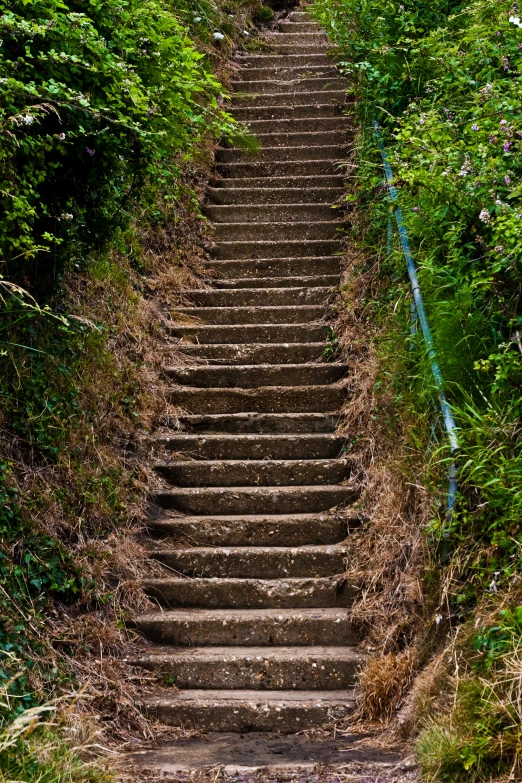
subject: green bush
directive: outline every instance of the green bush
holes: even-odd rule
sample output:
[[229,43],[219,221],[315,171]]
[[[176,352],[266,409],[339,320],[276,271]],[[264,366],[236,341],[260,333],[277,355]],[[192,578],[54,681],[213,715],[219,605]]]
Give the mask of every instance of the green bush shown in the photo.
[[[57,288],[64,267],[81,269],[90,250],[100,250],[128,218],[129,201],[148,178],[166,199],[172,198],[172,183],[177,173],[175,153],[193,153],[203,133],[225,134],[234,132],[233,120],[217,106],[223,89],[213,75],[203,53],[198,50],[183,17],[189,9],[178,15],[167,0],[152,0],[146,4],[133,0],[94,0],[66,3],[59,0],[22,0],[0,4],[0,127],[0,207],[4,215],[0,223],[0,253],[5,262],[4,275],[48,296]],[[209,26],[208,14],[198,25]]]

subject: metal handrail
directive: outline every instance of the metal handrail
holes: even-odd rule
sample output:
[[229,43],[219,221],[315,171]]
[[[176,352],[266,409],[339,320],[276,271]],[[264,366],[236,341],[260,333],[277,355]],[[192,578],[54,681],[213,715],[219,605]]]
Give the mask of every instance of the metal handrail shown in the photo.
[[[383,143],[378,122],[374,119],[373,124],[374,132],[381,154],[389,194],[390,210],[395,216],[398,232],[410,279],[416,314],[420,323],[422,332],[427,349],[445,428],[449,442],[451,454],[456,457],[459,450],[459,444],[456,425],[444,391],[444,384],[442,374],[438,363],[432,334],[426,314],[422,295],[403,217],[398,201],[398,192],[393,182],[393,174],[389,158]],[[458,487],[458,467],[455,461],[449,467],[449,483],[446,509],[448,519],[451,519],[455,505]],[[390,213],[388,231],[388,248],[391,249],[391,215]]]

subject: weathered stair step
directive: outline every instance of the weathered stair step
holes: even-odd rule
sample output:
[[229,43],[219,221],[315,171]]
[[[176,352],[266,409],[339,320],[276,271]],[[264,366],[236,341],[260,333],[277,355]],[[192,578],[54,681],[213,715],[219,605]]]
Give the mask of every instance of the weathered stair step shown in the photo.
[[277,241],[281,236],[288,240],[334,240],[339,237],[339,229],[342,228],[341,215],[334,213],[328,220],[320,221],[286,222],[270,222],[214,223],[214,237],[216,241],[226,240],[228,245],[235,240],[245,242],[250,240],[267,241]]
[[316,95],[309,103],[289,105],[266,105],[263,99],[266,96],[260,96],[257,102],[247,106],[235,105],[233,111],[235,117],[238,121],[247,122],[259,120],[297,119],[322,116],[327,117],[342,117],[346,110],[354,106],[346,98],[342,103],[337,100],[333,102],[323,96],[320,100]]
[[312,54],[305,52],[293,55],[269,53],[249,54],[239,53],[237,60],[238,65],[241,66],[239,76],[244,72],[248,73],[249,69],[264,68],[274,68],[278,69],[288,67],[325,66],[332,67],[332,60],[323,52]]
[[281,42],[288,44],[301,44],[305,46],[313,46],[318,44],[324,44],[326,50],[331,46],[324,32],[317,26],[314,30],[305,32],[299,31],[293,32],[281,32],[271,31],[266,34],[266,41],[272,46],[276,46]]
[[294,514],[290,515],[278,514],[269,516],[259,515],[183,517],[163,517],[149,520],[148,526],[150,531],[171,540],[203,546],[301,546],[339,543],[347,537],[350,528],[359,526],[359,519],[355,516],[348,519],[344,513],[339,515],[333,513],[317,514]]
[[312,90],[300,92],[290,91],[275,93],[249,94],[244,92],[240,95],[234,96],[233,101],[234,106],[232,114],[236,115],[236,106],[239,105],[243,108],[254,108],[261,105],[278,106],[321,105],[323,104],[334,103],[338,105],[344,105],[346,97],[346,89],[326,89],[311,91]]
[[[295,204],[301,201],[310,204],[319,204],[329,206],[342,197],[344,193],[343,187],[323,187],[317,188],[311,187],[304,191],[299,187],[277,188],[279,187],[244,187],[234,188],[225,187],[208,189],[207,193],[210,201],[217,205],[238,205],[265,204],[270,205]],[[211,217],[213,208],[209,206],[206,213]]]
[[301,287],[288,287],[263,289],[257,288],[242,288],[238,290],[210,289],[186,290],[182,293],[193,302],[204,307],[222,307],[269,306],[284,306],[311,305],[325,303],[332,292],[329,287],[317,287],[303,286]]
[[172,452],[188,454],[194,458],[217,460],[264,460],[277,459],[290,460],[335,459],[339,457],[346,444],[346,439],[336,434],[324,433],[302,434],[249,434],[211,433],[206,435],[187,433],[168,433],[161,433],[154,439],[155,443]]
[[324,131],[317,131],[299,130],[295,128],[291,131],[278,132],[277,128],[273,128],[269,131],[265,132],[261,132],[255,136],[261,145],[262,150],[268,150],[272,148],[280,148],[301,149],[304,147],[318,147],[331,146],[337,148],[344,148],[347,142],[347,133],[346,129],[331,130],[325,128]]
[[237,290],[244,288],[310,288],[323,287],[331,289],[339,287],[339,277],[336,275],[317,275],[315,276],[285,277],[257,278],[215,279],[211,280],[215,288],[221,288]]
[[266,343],[301,343],[307,340],[314,342],[324,341],[328,333],[327,324],[261,324],[247,325],[228,324],[218,325],[173,325],[168,329],[172,335],[182,338],[189,342],[196,342],[208,344],[235,344]]
[[[345,148],[341,140],[337,143],[330,143],[330,139],[326,137],[324,145],[319,144],[308,146],[277,145],[270,147],[263,147],[252,159],[257,165],[268,163],[290,162],[295,161],[301,165],[309,161],[317,162],[324,161],[334,161],[341,160],[345,155]],[[222,171],[222,164],[233,163],[244,166],[245,156],[244,150],[233,148],[218,148],[215,153],[215,158],[221,166],[218,170]],[[317,143],[321,140],[317,135],[313,134]]]
[[255,241],[251,240],[243,241],[223,241],[214,247],[211,252],[213,257],[219,260],[235,260],[246,259],[255,260],[260,259],[265,260],[271,258],[285,258],[289,259],[302,257],[325,256],[332,256],[342,251],[342,243],[340,239],[332,239],[328,240],[320,239],[303,239],[297,240]]
[[354,711],[356,706],[356,694],[353,690],[338,691],[232,691],[183,690],[174,694],[164,693],[143,700],[143,709],[151,716],[171,726],[195,727],[203,731],[237,732],[254,731],[274,731],[290,733],[336,721],[346,717]]
[[294,177],[287,175],[279,177],[262,177],[217,178],[213,180],[212,194],[219,190],[219,197],[223,196],[226,191],[243,191],[252,192],[263,191],[259,197],[263,199],[266,195],[265,191],[272,189],[276,192],[274,198],[283,198],[286,192],[297,190],[304,200],[306,191],[319,191],[324,188],[333,188],[344,191],[343,186],[344,180],[341,172],[334,174],[310,174]]
[[234,365],[208,365],[180,366],[164,367],[164,373],[176,383],[204,388],[224,388],[257,389],[261,386],[293,386],[322,385],[339,381],[346,373],[348,368],[346,364],[325,362],[312,364]]
[[291,412],[296,413],[319,412],[329,412],[340,410],[346,398],[346,390],[341,387],[329,385],[316,385],[318,386],[262,387],[255,389],[231,388],[199,388],[179,386],[170,392],[170,401],[190,413],[196,414],[241,413],[247,412],[258,413],[276,413]]
[[206,416],[196,415],[183,415],[176,419],[176,427],[189,432],[210,433],[242,433],[246,434],[295,433],[309,434],[314,433],[334,433],[339,420],[339,415],[326,413],[284,414],[271,414],[241,413],[237,414],[222,414]]
[[347,460],[336,459],[332,460],[255,460],[204,460],[178,461],[169,463],[161,462],[153,465],[157,472],[174,485],[186,487],[289,486],[339,484],[349,476],[349,464]]
[[254,200],[250,204],[242,205],[208,205],[205,209],[206,214],[212,221],[220,223],[238,223],[243,224],[247,222],[266,223],[270,222],[281,223],[286,222],[293,223],[301,221],[322,221],[339,220],[339,211],[333,208],[331,203],[302,204],[297,202],[286,205],[276,204],[259,204]]
[[347,130],[347,122],[345,117],[317,117],[297,118],[274,120],[250,120],[249,127],[252,133],[258,138],[262,138],[263,134],[278,135],[285,133],[292,135],[306,133],[322,133],[336,131],[342,131],[346,136]]
[[319,343],[288,344],[240,344],[208,345],[202,344],[191,346],[183,346],[183,353],[188,356],[205,360],[211,363],[247,365],[260,364],[294,364],[318,361],[322,356],[325,349],[324,341]]
[[227,260],[214,260],[203,263],[218,280],[243,278],[258,278],[282,276],[295,277],[302,275],[313,275],[317,274],[336,275],[339,282],[340,264],[340,256],[330,256],[302,257],[294,258],[267,258]]
[[250,93],[258,95],[265,94],[273,95],[282,93],[286,94],[300,92],[310,93],[325,92],[329,92],[347,89],[348,84],[346,79],[341,78],[338,74],[331,77],[299,77],[282,80],[266,79],[253,81],[241,80],[232,83],[232,87],[239,93]]
[[316,62],[310,64],[298,63],[291,63],[270,65],[261,62],[250,66],[243,66],[235,77],[238,90],[242,90],[243,82],[255,82],[271,80],[273,82],[290,82],[302,78],[312,78],[339,79],[339,72],[327,58],[319,56]]
[[159,549],[152,552],[152,557],[179,574],[190,577],[262,578],[267,579],[289,576],[298,577],[322,577],[346,571],[347,548],[339,545],[322,546],[290,547],[196,547],[184,549]]
[[285,33],[288,32],[294,32],[299,33],[320,31],[319,25],[315,22],[308,20],[299,21],[291,19],[280,21],[279,27],[280,31]]
[[305,324],[319,320],[325,316],[325,306],[317,305],[294,305],[296,306],[220,307],[177,307],[175,312],[188,317],[197,319],[208,324],[223,325],[246,324]]
[[332,647],[320,646],[307,648],[295,647],[268,648],[264,647],[211,647],[174,649],[170,648],[156,648],[142,653],[126,662],[171,678],[178,688],[246,690],[338,690],[353,686],[357,671],[365,657],[352,647]]
[[147,579],[142,582],[145,592],[162,606],[171,608],[180,607],[192,607],[221,609],[228,608],[300,608],[345,607],[352,603],[355,591],[343,576],[311,578],[287,577],[283,579],[263,579],[201,578],[171,577],[160,579]]
[[[343,157],[343,150],[334,150],[335,154],[331,153],[332,147],[315,147],[307,150],[301,160],[281,152],[282,148],[275,148],[278,158],[277,160],[263,160],[260,154],[250,159],[243,158],[238,162],[218,162],[217,171],[223,176],[233,178],[261,178],[286,177],[290,178],[315,175],[341,175],[339,167]],[[321,149],[327,157],[321,157]],[[290,150],[303,148],[287,148]]]
[[189,608],[150,613],[137,617],[134,623],[136,628],[149,640],[157,643],[188,647],[215,645],[236,646],[285,646],[352,645],[356,642],[346,608],[333,607],[319,609],[282,609],[271,608],[247,610],[227,609],[209,610]]
[[163,508],[175,509],[187,514],[198,515],[216,514],[220,515],[263,514],[319,513],[356,500],[358,496],[357,490],[348,486],[328,486],[296,487],[234,487],[218,488],[212,487],[196,489],[189,488],[164,490],[155,493],[154,498],[157,505]]

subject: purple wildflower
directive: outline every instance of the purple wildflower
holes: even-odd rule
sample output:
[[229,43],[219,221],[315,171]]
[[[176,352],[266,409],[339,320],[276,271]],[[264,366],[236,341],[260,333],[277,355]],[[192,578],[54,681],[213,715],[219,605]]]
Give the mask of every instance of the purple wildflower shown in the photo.
[[511,142],[505,142],[503,146],[503,148],[505,152],[510,152]]
[[419,208],[420,207],[417,206],[413,207],[413,211],[416,212],[420,211],[419,210]]
[[471,128],[473,131],[477,131],[479,130],[479,126],[475,123],[471,126]]
[[496,137],[492,135],[489,138],[489,143],[491,144],[495,144],[496,142]]
[[91,148],[87,147],[86,146],[86,151],[91,157],[95,154],[95,150]]
[[509,185],[511,181],[509,176],[506,175],[504,178],[505,183],[508,185]]

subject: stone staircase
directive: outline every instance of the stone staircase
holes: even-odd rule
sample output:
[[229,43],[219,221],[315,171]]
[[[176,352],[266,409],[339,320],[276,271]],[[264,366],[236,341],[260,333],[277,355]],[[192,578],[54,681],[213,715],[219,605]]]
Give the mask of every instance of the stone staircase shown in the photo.
[[340,213],[330,206],[344,191],[339,166],[348,137],[343,111],[345,84],[326,55],[329,43],[305,12],[294,11],[280,25],[280,32],[267,33],[268,51],[243,55],[233,114],[248,124],[263,146],[253,155],[231,147],[216,151],[218,177],[209,191],[208,215],[215,225],[216,245],[207,269],[213,288],[186,292],[190,306],[178,308],[182,315],[200,320],[172,328],[173,336],[181,339],[188,365],[164,368],[172,381],[171,402],[187,411],[171,431],[162,431],[155,440],[162,453],[174,455],[155,466],[166,484],[156,495],[157,514],[149,523],[155,546],[150,555],[165,566],[165,576],[145,582],[146,592],[157,601],[158,610],[136,618],[136,626],[149,643],[131,663],[159,672],[178,689],[167,686],[143,699],[143,708],[167,724],[220,732],[295,732],[345,717],[354,709],[354,676],[361,661],[347,617],[354,591],[344,578],[348,528],[358,520],[342,508],[358,497],[336,425],[346,393],[343,381],[348,365],[322,359],[327,337],[326,315],[340,272]]

